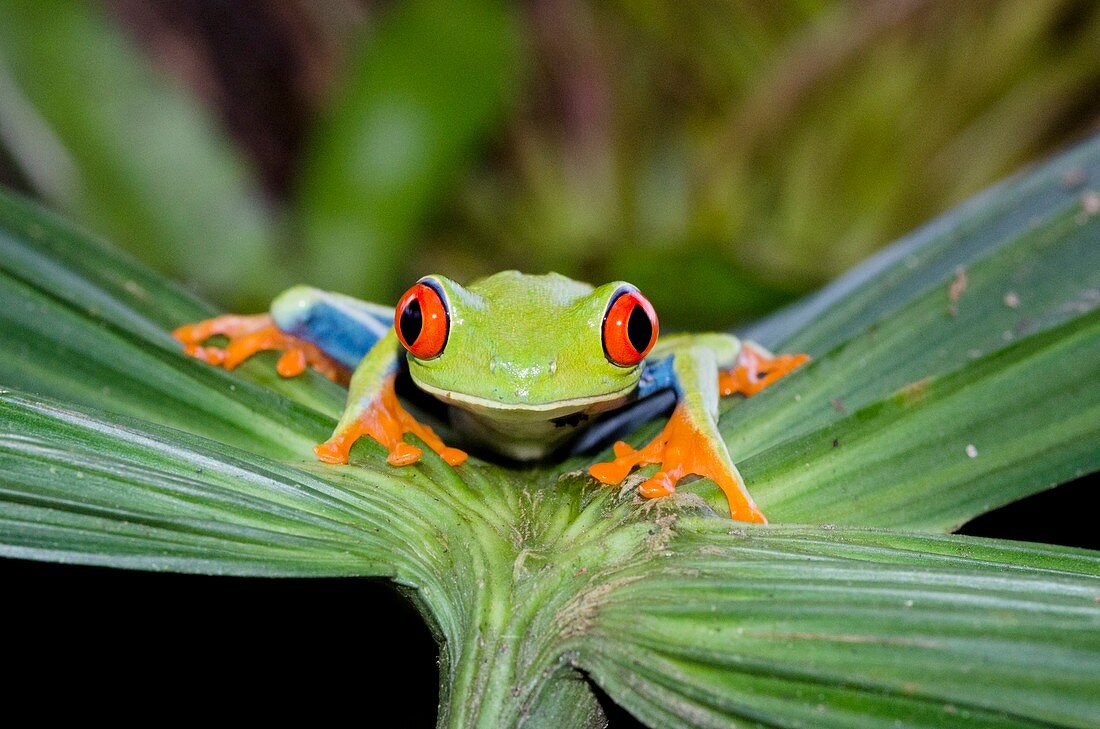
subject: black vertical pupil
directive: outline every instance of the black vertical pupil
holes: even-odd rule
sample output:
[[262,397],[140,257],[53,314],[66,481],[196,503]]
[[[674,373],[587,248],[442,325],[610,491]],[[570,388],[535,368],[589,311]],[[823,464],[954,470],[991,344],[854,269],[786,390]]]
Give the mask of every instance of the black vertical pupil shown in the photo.
[[650,342],[653,331],[653,326],[648,315],[641,306],[634,305],[629,315],[627,325],[627,338],[636,351],[643,352]]
[[400,317],[399,324],[402,337],[407,344],[412,345],[419,336],[423,327],[423,317],[419,300],[415,298],[408,303],[402,312]]

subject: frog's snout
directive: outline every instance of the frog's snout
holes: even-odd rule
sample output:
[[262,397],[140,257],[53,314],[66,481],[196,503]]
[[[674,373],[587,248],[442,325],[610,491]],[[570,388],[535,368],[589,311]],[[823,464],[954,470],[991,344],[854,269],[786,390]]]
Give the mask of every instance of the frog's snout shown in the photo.
[[545,380],[553,376],[557,371],[557,357],[553,356],[547,360],[540,360],[520,361],[508,359],[494,354],[489,361],[488,370],[491,375],[504,375],[517,384],[521,388],[526,384],[531,384]]

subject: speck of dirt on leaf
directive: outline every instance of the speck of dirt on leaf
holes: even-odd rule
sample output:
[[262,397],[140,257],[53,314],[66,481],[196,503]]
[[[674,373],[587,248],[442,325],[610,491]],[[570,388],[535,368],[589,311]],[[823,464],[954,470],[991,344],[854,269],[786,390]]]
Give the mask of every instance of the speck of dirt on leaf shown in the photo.
[[948,295],[950,304],[949,309],[950,316],[957,316],[958,312],[958,301],[967,288],[969,283],[965,267],[959,265],[955,270],[955,274],[949,286]]
[[1100,192],[1093,190],[1088,190],[1082,196],[1081,201],[1082,211],[1089,216],[1095,215],[1100,212]]
[[1075,299],[1064,304],[1062,308],[1064,312],[1080,314],[1088,313],[1100,303],[1100,289],[1086,289],[1079,294]]
[[[636,491],[637,487],[646,481],[648,477],[640,473],[635,473],[624,479],[620,486],[618,494],[618,498],[622,498],[633,491]],[[659,500],[647,500],[647,504],[652,504]]]
[[968,444],[965,449],[967,456],[972,459],[977,457],[978,453],[976,447],[972,444]]
[[923,377],[901,388],[900,393],[903,400],[907,403],[919,401],[923,396],[928,385],[931,381],[931,377]]
[[1082,185],[1085,181],[1085,176],[1084,171],[1080,168],[1072,168],[1062,173],[1061,181],[1063,188],[1070,190],[1074,189]]
[[149,294],[138,282],[131,280],[127,280],[123,286],[127,292],[136,297],[144,299],[149,299]]
[[646,540],[648,546],[655,552],[659,552],[664,551],[673,535],[673,530],[678,517],[676,514],[670,514],[657,518],[654,523],[654,528]]
[[840,443],[838,438],[834,438],[832,442],[832,447],[835,448],[839,447]]
[[845,414],[846,412],[844,401],[840,397],[830,399],[831,406],[840,414]]
[[599,584],[579,595],[559,611],[558,618],[559,624],[564,625],[563,637],[568,637],[585,634],[591,630],[593,619],[607,597],[617,590],[642,578],[637,575],[615,579]]
[[1012,291],[1004,293],[1003,301],[1004,305],[1009,308],[1014,309],[1018,308],[1020,303],[1018,295]]

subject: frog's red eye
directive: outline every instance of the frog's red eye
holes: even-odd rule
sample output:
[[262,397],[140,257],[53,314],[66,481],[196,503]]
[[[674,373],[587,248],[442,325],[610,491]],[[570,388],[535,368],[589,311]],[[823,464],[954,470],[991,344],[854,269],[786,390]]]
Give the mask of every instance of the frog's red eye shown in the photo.
[[401,344],[417,359],[431,359],[440,355],[446,344],[449,331],[449,316],[447,308],[440,293],[430,284],[420,282],[411,287],[400,299],[395,309],[394,327]]
[[658,337],[658,320],[651,303],[636,290],[629,288],[618,293],[609,306],[603,321],[603,344],[606,357],[613,364],[624,367],[631,367],[642,361],[652,348]]

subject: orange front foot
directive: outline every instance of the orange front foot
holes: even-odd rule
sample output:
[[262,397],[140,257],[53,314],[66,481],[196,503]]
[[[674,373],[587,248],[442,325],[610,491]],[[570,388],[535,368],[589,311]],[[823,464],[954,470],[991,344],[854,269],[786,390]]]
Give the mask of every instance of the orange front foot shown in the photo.
[[314,452],[321,461],[333,464],[347,464],[351,447],[362,435],[368,435],[389,450],[387,461],[392,466],[403,466],[416,463],[422,455],[421,449],[404,441],[404,433],[414,433],[453,467],[459,465],[468,457],[464,451],[446,446],[431,428],[418,422],[401,406],[394,389],[394,375],[390,374],[386,379],[377,395],[356,419],[344,428],[337,430],[329,440],[315,447]]
[[647,499],[673,495],[679,480],[690,474],[706,477],[715,482],[725,493],[732,518],[741,521],[766,523],[766,518],[757,508],[738,477],[711,440],[692,421],[683,403],[677,405],[663,431],[643,449],[636,450],[621,440],[613,446],[615,458],[611,461],[592,465],[588,473],[603,484],[618,485],[637,466],[660,463],[661,469],[638,487],[638,493]]
[[[248,316],[225,315],[182,326],[173,331],[173,336],[184,345],[186,353],[205,362],[231,370],[258,352],[272,350],[284,352],[276,364],[276,371],[283,377],[292,377],[301,374],[308,365],[333,381],[347,384],[349,377],[348,370],[310,343],[288,334],[278,328],[269,314]],[[229,338],[229,343],[223,348],[202,345],[215,334]]]
[[754,348],[750,345],[746,344],[742,346],[737,365],[730,370],[719,372],[719,391],[722,396],[728,396],[739,393],[751,397],[773,384],[810,360],[809,355],[803,354],[770,356]]

